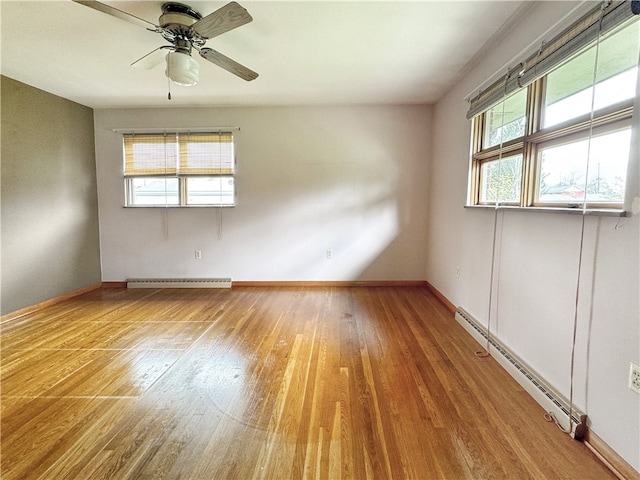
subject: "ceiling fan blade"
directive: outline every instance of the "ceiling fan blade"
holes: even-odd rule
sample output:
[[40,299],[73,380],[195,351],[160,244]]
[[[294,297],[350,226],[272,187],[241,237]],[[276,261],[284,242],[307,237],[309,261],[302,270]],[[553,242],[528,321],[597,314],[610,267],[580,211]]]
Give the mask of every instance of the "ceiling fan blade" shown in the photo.
[[73,0],[74,2],[94,9],[130,23],[149,29],[156,30],[159,28],[157,25],[108,5],[95,0]]
[[132,67],[144,70],[149,70],[153,68],[162,63],[165,58],[165,53],[161,50],[169,49],[173,49],[174,47],[169,45],[165,45],[157,48],[135,61],[131,65]]
[[204,39],[209,39],[241,26],[254,20],[245,8],[233,1],[228,4],[199,20],[191,26],[193,30]]
[[258,77],[258,73],[255,72],[213,49],[207,48],[202,48],[200,51],[200,55],[207,60],[216,65],[241,78],[247,81],[251,81]]

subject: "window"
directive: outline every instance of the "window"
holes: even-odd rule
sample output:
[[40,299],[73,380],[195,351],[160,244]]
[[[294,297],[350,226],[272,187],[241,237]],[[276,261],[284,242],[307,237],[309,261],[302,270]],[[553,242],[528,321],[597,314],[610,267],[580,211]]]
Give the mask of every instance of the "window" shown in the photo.
[[594,9],[537,53],[511,70],[506,76],[472,99],[468,117],[473,119],[473,135],[469,199],[470,205],[507,205],[516,207],[622,209],[625,197],[626,180],[631,145],[633,104],[636,93],[640,44],[640,22],[632,15],[627,1],[606,7]]
[[512,95],[499,104],[489,109],[484,116],[484,138],[483,145],[487,148],[524,136],[526,123],[526,90],[521,90],[515,94]]
[[[539,180],[536,190],[535,204],[542,205],[546,204],[557,205],[569,204],[569,206],[579,205],[586,200],[589,204],[604,205],[621,205],[624,200],[624,192],[631,137],[631,127],[594,136],[590,139],[584,137],[558,145],[552,142],[541,147],[538,152]],[[588,164],[583,160],[588,158]]]
[[477,168],[477,189],[476,203],[482,205],[499,203],[501,204],[518,205],[520,201],[522,177],[523,147],[523,141],[526,125],[526,90],[521,90],[483,113],[476,121],[481,142],[478,142],[477,154],[475,164]]
[[231,133],[173,133],[151,134],[123,134],[125,188],[126,206],[144,207],[161,206],[235,206],[234,170],[235,164],[233,137]]
[[522,153],[497,160],[486,161],[481,164],[480,181],[480,203],[485,204],[492,204],[497,201],[502,203],[515,204],[519,202],[521,190],[521,181]]

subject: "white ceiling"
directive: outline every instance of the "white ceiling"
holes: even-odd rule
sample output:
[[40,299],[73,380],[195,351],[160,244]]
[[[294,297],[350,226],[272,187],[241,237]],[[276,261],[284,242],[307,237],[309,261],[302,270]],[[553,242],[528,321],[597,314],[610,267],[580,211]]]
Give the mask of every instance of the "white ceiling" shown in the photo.
[[[162,65],[148,71],[129,67],[132,62],[165,42],[160,35],[71,1],[22,1],[0,0],[2,46],[1,69],[3,75],[94,108],[173,106],[238,106],[346,104],[421,104],[435,102],[477,57],[483,46],[502,30],[509,17],[526,9],[525,1],[276,1],[238,0],[254,18],[253,22],[209,40],[206,44],[259,73],[258,80],[246,82],[195,55],[200,63],[200,83],[193,87],[171,86],[172,101],[167,100],[168,83]],[[108,1],[104,2],[156,24],[163,1]],[[204,16],[225,5],[225,1],[186,1]]]

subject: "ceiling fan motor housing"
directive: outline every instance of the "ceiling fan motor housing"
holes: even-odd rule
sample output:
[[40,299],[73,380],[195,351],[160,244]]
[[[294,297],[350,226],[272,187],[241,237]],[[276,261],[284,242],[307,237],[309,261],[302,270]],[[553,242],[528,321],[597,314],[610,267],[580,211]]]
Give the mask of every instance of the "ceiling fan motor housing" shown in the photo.
[[[200,13],[188,6],[180,3],[173,2],[169,2],[162,5],[162,14],[159,19],[159,24],[162,29],[162,34],[164,38],[173,43],[180,39],[185,39],[192,43],[204,43],[190,27],[203,17]],[[188,51],[191,51],[190,45]]]

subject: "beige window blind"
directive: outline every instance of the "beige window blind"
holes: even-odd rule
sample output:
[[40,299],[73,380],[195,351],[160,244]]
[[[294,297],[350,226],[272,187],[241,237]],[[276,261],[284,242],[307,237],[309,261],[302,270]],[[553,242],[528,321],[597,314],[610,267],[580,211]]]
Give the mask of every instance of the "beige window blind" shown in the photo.
[[231,133],[194,133],[190,134],[180,134],[178,138],[180,158],[179,169],[179,174],[192,175],[233,174],[234,168],[234,160],[233,137]]
[[556,37],[542,44],[539,51],[511,68],[506,75],[489,86],[470,99],[470,107],[466,117],[470,119],[486,110],[515,91],[526,86],[544,75],[595,41],[601,35],[611,31],[634,16],[631,7],[631,2],[623,0],[616,0],[609,3],[594,2],[595,7]]
[[125,176],[177,175],[228,175],[234,173],[234,148],[233,137],[231,133],[223,132],[219,133],[171,133],[149,134],[123,134],[124,156],[124,170]]
[[125,134],[123,135],[124,151],[124,157],[125,163],[124,168],[126,176],[147,175],[175,175],[177,172],[177,134]]

